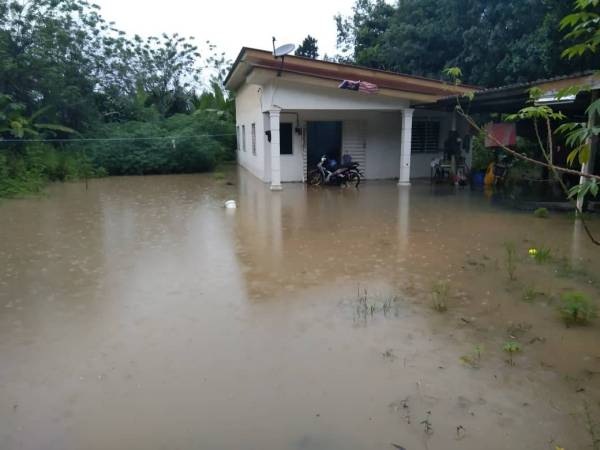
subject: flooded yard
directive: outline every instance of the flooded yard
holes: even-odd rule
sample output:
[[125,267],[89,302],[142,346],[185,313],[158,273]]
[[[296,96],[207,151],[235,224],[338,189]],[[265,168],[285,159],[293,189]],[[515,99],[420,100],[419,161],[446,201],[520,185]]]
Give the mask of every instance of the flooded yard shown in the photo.
[[[600,296],[600,252],[567,214],[551,214],[547,220],[502,208],[479,192],[417,184],[399,189],[394,182],[369,182],[357,189],[312,189],[293,183],[276,193],[245,172],[230,171],[223,180],[210,174],[94,179],[86,192],[83,184],[53,185],[43,198],[0,201],[0,449],[247,449],[432,449],[595,449],[592,423],[600,421],[600,319],[585,326],[565,326],[557,310],[563,293],[578,291],[597,303]],[[222,204],[233,198],[239,209],[226,211]],[[528,252],[533,248],[550,256],[536,260]],[[600,218],[594,217],[589,225],[600,234]]]

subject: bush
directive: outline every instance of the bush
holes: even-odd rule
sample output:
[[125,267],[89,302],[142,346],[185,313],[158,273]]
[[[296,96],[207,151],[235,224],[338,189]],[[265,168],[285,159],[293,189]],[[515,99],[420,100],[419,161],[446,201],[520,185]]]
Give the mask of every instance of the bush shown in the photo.
[[484,130],[474,137],[472,149],[472,157],[471,168],[473,172],[480,171],[486,171],[490,163],[494,161],[495,157],[493,149],[485,148],[485,138],[486,134]]
[[549,212],[547,208],[546,208],[540,207],[542,208],[537,208],[534,212],[534,216],[538,218],[548,218],[549,216]]
[[189,115],[178,114],[162,121],[116,123],[106,124],[97,130],[99,137],[126,138],[126,140],[104,141],[92,144],[90,152],[94,166],[105,168],[109,175],[134,175],[203,172],[213,170],[218,162],[235,158],[235,136],[233,123],[223,121],[207,112],[199,114]]
[[59,148],[43,143],[32,143],[25,145],[17,145],[6,148],[0,150],[0,197],[12,197],[40,192],[49,181],[66,181],[102,175],[103,170],[93,170],[89,159],[79,150],[67,147]]
[[562,295],[561,300],[561,304],[559,308],[559,312],[564,321],[567,325],[576,324],[585,324],[597,317],[597,307],[584,293],[578,292],[569,292]]

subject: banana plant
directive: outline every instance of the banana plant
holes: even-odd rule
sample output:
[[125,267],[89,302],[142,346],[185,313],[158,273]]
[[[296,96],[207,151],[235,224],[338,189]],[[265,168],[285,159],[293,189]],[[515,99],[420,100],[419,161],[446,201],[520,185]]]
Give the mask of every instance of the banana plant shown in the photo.
[[2,140],[4,135],[9,135],[11,138],[22,139],[26,137],[38,137],[45,131],[69,133],[75,133],[75,130],[65,126],[57,124],[45,123],[39,123],[38,118],[50,108],[45,107],[38,110],[28,117],[25,114],[25,106],[19,102],[14,102],[10,96],[0,94],[0,140]]

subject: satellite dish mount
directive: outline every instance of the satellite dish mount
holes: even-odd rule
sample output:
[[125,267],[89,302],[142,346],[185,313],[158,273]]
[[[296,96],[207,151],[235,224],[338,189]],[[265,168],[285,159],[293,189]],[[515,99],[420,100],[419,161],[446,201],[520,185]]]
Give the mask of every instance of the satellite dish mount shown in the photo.
[[275,59],[281,58],[281,63],[277,75],[279,77],[281,76],[284,65],[285,56],[293,52],[295,48],[295,44],[285,44],[276,48],[275,42],[276,44],[276,38],[274,37],[272,38],[273,48],[273,55]]

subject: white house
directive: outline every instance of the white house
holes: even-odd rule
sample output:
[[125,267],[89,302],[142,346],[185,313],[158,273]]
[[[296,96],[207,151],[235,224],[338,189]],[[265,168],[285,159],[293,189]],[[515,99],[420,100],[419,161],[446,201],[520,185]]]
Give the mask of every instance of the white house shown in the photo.
[[[235,93],[238,142],[238,162],[262,181],[269,183],[272,190],[280,190],[282,182],[304,181],[308,170],[325,154],[340,160],[342,154],[348,154],[362,166],[367,179],[398,179],[400,185],[409,185],[411,178],[429,177],[431,160],[440,155],[449,132],[458,126],[454,113],[416,108],[413,106],[431,103],[448,96],[474,91],[475,87],[445,83],[437,80],[294,56],[286,56],[284,61],[274,58],[271,52],[243,47],[226,79],[226,87]],[[338,88],[342,80],[366,81],[378,85],[378,93],[371,94]]]

